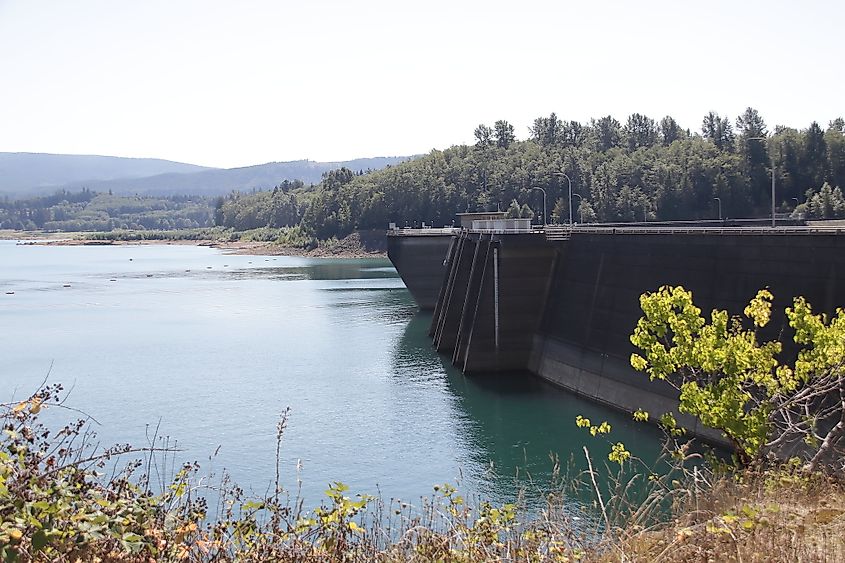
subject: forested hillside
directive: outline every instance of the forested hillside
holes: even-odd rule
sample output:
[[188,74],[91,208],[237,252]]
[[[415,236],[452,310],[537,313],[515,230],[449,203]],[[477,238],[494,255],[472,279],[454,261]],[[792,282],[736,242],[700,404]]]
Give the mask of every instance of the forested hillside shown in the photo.
[[201,197],[125,197],[86,190],[20,201],[0,200],[0,228],[64,230],[179,229],[216,225],[239,231],[269,227],[273,229],[295,227],[293,240],[340,238],[357,229],[385,229],[390,221],[401,225],[451,225],[457,212],[509,209],[514,201],[542,222],[543,201],[539,186],[547,191],[549,222],[568,222],[568,178],[572,181],[573,217],[576,222],[687,220],[724,218],[769,217],[772,162],[774,163],[777,211],[818,219],[845,217],[845,201],[840,187],[845,185],[845,121],[836,118],[824,129],[815,122],[801,130],[780,126],[769,128],[757,111],[749,107],[736,121],[712,112],[705,115],[698,133],[682,127],[669,116],[657,121],[638,113],[628,117],[624,124],[609,116],[583,123],[561,120],[554,114],[536,119],[526,140],[517,140],[513,126],[505,121],[476,127],[474,146],[456,146],[376,171],[353,170],[343,167],[323,173],[319,185],[276,179],[272,191],[248,191],[248,185],[214,200]]
[[28,153],[0,153],[0,196],[21,199],[49,195],[58,191],[77,192],[83,188],[96,192],[108,192],[123,195],[162,196],[184,195],[217,196],[236,190],[245,191],[271,189],[284,180],[300,180],[306,183],[319,183],[324,172],[343,167],[358,171],[374,170],[399,163],[415,157],[399,156],[363,158],[339,162],[318,162],[307,160],[268,163],[228,169],[219,169],[163,160],[99,156]]
[[719,201],[724,218],[765,217],[769,214],[772,159],[775,166],[777,210],[822,218],[845,216],[845,201],[839,188],[845,184],[845,121],[836,118],[825,130],[815,122],[801,130],[780,126],[770,128],[756,110],[749,108],[735,120],[710,112],[703,119],[699,133],[684,128],[670,117],[657,120],[635,113],[623,123],[609,116],[583,123],[560,120],[555,114],[535,119],[528,140],[517,140],[513,126],[504,120],[475,129],[476,144],[434,151],[418,159],[362,175],[344,169],[328,172],[317,191],[283,189],[252,195],[235,194],[218,202],[217,223],[237,228],[297,225],[320,238],[344,235],[355,229],[385,228],[388,223],[450,225],[456,212],[505,209],[514,201],[528,204],[538,215],[542,213],[542,194],[532,186],[547,189],[550,220],[565,222],[569,217],[566,174],[572,181],[574,221],[640,221],[718,218]]
[[98,192],[111,191],[116,194],[165,195],[163,196],[189,194],[207,196],[217,196],[229,193],[233,190],[246,191],[271,189],[284,180],[292,181],[300,180],[306,183],[319,183],[324,173],[337,168],[346,167],[358,171],[373,170],[396,164],[413,157],[376,157],[340,162],[316,162],[307,160],[267,163],[258,165],[227,169],[212,169],[188,174],[172,173],[140,178],[129,178],[69,184],[63,188],[71,189],[83,186]]
[[0,229],[66,231],[70,232],[89,231],[110,231],[116,229],[182,229],[208,226],[213,223],[211,199],[185,196],[161,197],[119,196],[106,193],[98,193],[84,189],[78,192],[61,191],[49,196],[12,201],[7,198],[0,200]]

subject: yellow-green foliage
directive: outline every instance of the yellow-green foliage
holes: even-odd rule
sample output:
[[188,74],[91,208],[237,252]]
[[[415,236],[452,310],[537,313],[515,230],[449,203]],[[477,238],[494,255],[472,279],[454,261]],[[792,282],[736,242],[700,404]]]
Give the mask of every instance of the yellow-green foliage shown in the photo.
[[[631,337],[631,342],[642,351],[631,356],[631,365],[654,379],[667,380],[679,390],[679,411],[696,416],[706,425],[723,431],[747,459],[756,456],[769,441],[776,439],[776,431],[803,431],[816,438],[816,426],[812,420],[795,423],[786,410],[794,407],[795,401],[789,401],[801,389],[808,389],[808,397],[816,385],[823,394],[831,377],[840,378],[845,355],[845,316],[840,309],[830,322],[825,315],[813,315],[810,305],[799,296],[785,312],[790,325],[795,331],[794,341],[803,346],[794,367],[782,363],[778,356],[783,348],[779,341],[758,342],[756,329],[767,326],[772,316],[772,293],[765,289],[759,291],[744,310],[744,317],[730,318],[726,311],[713,310],[708,321],[694,304],[692,293],[681,287],[663,286],[657,292],[642,294],[640,302],[643,313]],[[791,428],[774,428],[780,422],[793,424]]]

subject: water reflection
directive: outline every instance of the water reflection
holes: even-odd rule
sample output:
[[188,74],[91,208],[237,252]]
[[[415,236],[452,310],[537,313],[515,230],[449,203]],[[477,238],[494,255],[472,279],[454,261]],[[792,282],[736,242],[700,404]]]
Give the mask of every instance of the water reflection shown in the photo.
[[122,269],[104,274],[111,277],[126,279],[161,278],[174,279],[185,278],[196,279],[245,280],[261,279],[277,281],[348,281],[365,280],[398,279],[398,275],[386,259],[337,260],[284,258],[285,265],[266,265],[262,263],[253,265],[252,260],[245,263],[239,255],[239,260],[232,260],[232,264],[222,264],[217,263],[197,269],[181,269],[143,270],[131,272]]
[[596,421],[607,420],[613,427],[612,440],[623,442],[644,460],[654,460],[659,452],[660,434],[653,427],[633,422],[628,415],[606,409],[551,385],[527,372],[484,374],[465,376],[450,364],[449,359],[434,352],[427,333],[431,318],[430,314],[418,313],[409,320],[394,356],[394,375],[398,384],[442,387],[451,395],[453,404],[460,413],[459,431],[470,468],[490,468],[475,476],[470,485],[484,498],[510,503],[522,489],[529,504],[540,501],[554,483],[555,457],[573,473],[587,469],[582,447],[587,446],[598,466],[603,467],[610,448],[605,440],[593,438],[585,431],[575,426],[575,417],[581,415]]
[[291,266],[263,267],[230,272],[230,276],[237,277],[247,275],[251,278],[262,278],[274,280],[298,280],[321,281],[386,279],[390,278],[397,279],[398,275],[385,259],[368,259],[336,261],[335,260],[311,260],[304,263]]

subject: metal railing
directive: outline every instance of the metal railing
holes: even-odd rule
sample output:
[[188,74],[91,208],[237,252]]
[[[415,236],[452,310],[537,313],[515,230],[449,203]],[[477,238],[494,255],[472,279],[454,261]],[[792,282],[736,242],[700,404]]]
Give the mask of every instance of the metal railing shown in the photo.
[[753,227],[680,227],[619,226],[590,226],[580,225],[571,227],[550,225],[545,228],[546,239],[551,240],[565,240],[579,234],[626,235],[730,235],[818,235],[845,234],[845,226],[824,225],[808,226]]
[[568,240],[571,236],[573,229],[574,228],[567,225],[564,226],[560,225],[546,225],[542,232],[544,232],[547,240],[554,241],[559,241]]
[[571,226],[567,225],[556,225],[536,226],[531,230],[489,229],[476,229],[468,230],[457,227],[429,228],[395,228],[387,231],[388,236],[445,236],[458,235],[463,231],[488,234],[536,234],[545,235],[546,239],[552,241],[560,241],[569,240],[573,236],[590,234],[597,235],[765,235],[773,236],[794,235],[845,235],[845,225],[812,225],[771,227],[753,226],[736,226],[730,227],[712,226],[609,226],[580,224]]
[[427,227],[425,228],[401,228],[391,229],[387,231],[388,236],[433,236],[454,235],[460,233],[461,229],[458,227],[431,228]]

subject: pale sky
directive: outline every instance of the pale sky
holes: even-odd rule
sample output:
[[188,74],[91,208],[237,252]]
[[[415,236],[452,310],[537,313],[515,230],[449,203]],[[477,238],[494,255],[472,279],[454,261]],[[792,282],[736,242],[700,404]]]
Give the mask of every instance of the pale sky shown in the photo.
[[845,1],[650,1],[430,0],[423,2],[367,0],[258,1],[166,0],[0,0],[0,151],[87,154],[161,158],[204,165],[226,167],[301,159],[336,161],[360,157],[417,154],[473,141],[473,129],[503,118],[514,124],[518,138],[526,138],[533,118],[555,112],[562,118],[582,121],[610,114],[623,122],[629,113],[640,112],[657,119],[669,113],[684,127],[699,131],[703,115],[710,109],[734,118],[749,104],[759,110],[770,127],[778,123],[803,128],[816,119],[824,128],[829,120],[845,114]]

